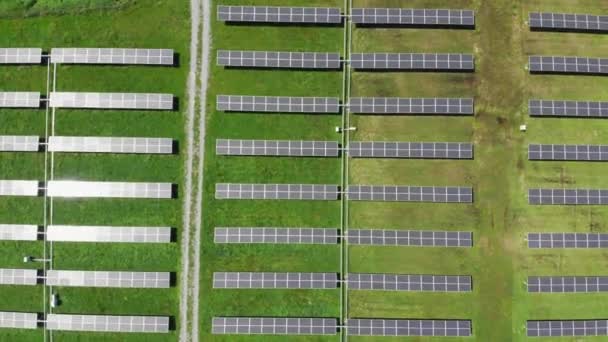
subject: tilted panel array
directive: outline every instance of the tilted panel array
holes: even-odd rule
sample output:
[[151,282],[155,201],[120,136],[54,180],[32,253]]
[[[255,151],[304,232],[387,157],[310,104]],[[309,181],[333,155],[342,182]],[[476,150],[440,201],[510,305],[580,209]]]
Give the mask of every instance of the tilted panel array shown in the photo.
[[49,270],[46,276],[46,285],[55,286],[82,287],[97,287],[120,288],[170,288],[170,272],[131,272],[109,271],[65,271]]
[[51,197],[99,198],[137,198],[160,199],[169,199],[173,197],[172,183],[152,183],[130,182],[98,182],[76,181],[49,181],[47,187],[47,194]]
[[527,321],[527,337],[549,337],[572,336],[608,336],[608,320],[549,320],[545,321]]
[[212,334],[243,334],[247,335],[252,334],[277,335],[335,335],[338,330],[338,321],[334,318],[283,318],[261,317],[214,317],[212,323]]
[[349,112],[357,114],[426,114],[449,115],[474,115],[474,102],[473,98],[396,98],[374,97],[351,97],[349,101]]
[[358,185],[350,185],[347,190],[348,200],[373,201],[391,201],[414,202],[456,203],[473,203],[473,195],[472,188],[468,187],[458,187],[398,186]]
[[334,141],[309,141],[287,140],[252,140],[230,139],[216,139],[216,154],[221,155],[256,156],[286,156],[309,157],[335,157],[339,156],[339,143]]
[[373,158],[417,158],[440,159],[473,159],[473,146],[471,143],[453,142],[390,142],[374,141],[356,142],[350,141],[348,148],[348,154],[350,157]]
[[27,241],[34,241],[38,239],[38,225],[26,225],[4,224],[0,224],[0,240]]
[[0,64],[41,64],[42,60],[42,48],[0,48]]
[[5,328],[28,329],[37,329],[38,325],[38,313],[8,312],[0,311],[0,328]]
[[247,112],[300,113],[330,113],[337,114],[340,110],[339,99],[330,97],[292,97],[270,96],[227,95],[218,95],[216,101],[216,107],[218,111]]
[[361,25],[401,25],[424,26],[444,26],[471,27],[475,25],[474,11],[470,10],[436,9],[421,9],[399,8],[353,8],[351,14],[353,23]]
[[38,196],[39,190],[39,181],[19,180],[0,180],[0,196]]
[[249,184],[227,183],[217,183],[216,188],[215,199],[258,199],[273,200],[277,199],[290,200],[338,200],[338,186],[325,184]]
[[51,63],[58,64],[98,64],[143,65],[174,65],[174,51],[170,49],[144,49],[122,48],[52,48],[50,57]]
[[298,273],[294,272],[286,273],[264,272],[214,272],[213,277],[213,288],[220,289],[335,289],[338,285],[338,275],[335,273]]
[[579,57],[573,56],[529,56],[529,72],[546,73],[564,73],[593,74],[608,74],[608,58]]
[[528,194],[528,203],[534,205],[608,205],[608,190],[600,189],[529,189]]
[[33,269],[0,269],[0,285],[37,285],[37,270]]
[[277,228],[261,227],[257,228],[241,227],[216,227],[214,233],[214,243],[249,243],[272,244],[337,244],[339,240],[339,234],[338,229],[326,228]]
[[608,248],[608,233],[562,233],[528,233],[527,239],[529,248],[604,248]]
[[52,152],[72,152],[95,153],[122,153],[145,154],[173,154],[173,140],[169,138],[141,138],[119,137],[87,137],[65,136],[50,136],[48,142],[48,150]]
[[454,337],[461,336],[472,336],[471,320],[423,320],[401,319],[394,320],[392,319],[347,319],[347,334],[353,336],[450,336]]
[[140,333],[169,333],[169,317],[147,316],[120,316],[98,315],[83,315],[61,314],[48,314],[46,321],[46,329],[50,330],[65,331],[80,331],[103,332]]
[[376,274],[354,273],[349,273],[347,278],[348,288],[352,290],[371,290],[394,291],[418,291],[441,292],[470,292],[472,288],[472,280],[471,276],[455,275],[457,276],[447,275],[412,275],[390,274]]
[[0,92],[0,107],[5,108],[39,108],[41,103],[40,94],[39,92]]
[[416,53],[351,53],[351,65],[354,69],[373,70],[436,70],[440,71],[444,70],[457,71],[470,71],[474,70],[474,55],[466,54]]
[[534,116],[581,117],[608,117],[608,102],[578,101],[556,100],[529,100],[529,115]]
[[74,92],[50,92],[49,106],[55,108],[77,108],[100,109],[115,109],[160,110],[173,110],[174,104],[174,100],[173,95],[169,94],[128,93],[108,93]]
[[587,14],[569,14],[565,13],[535,12],[531,12],[529,15],[529,27],[536,30],[556,30],[579,31],[587,32],[608,31],[608,16],[602,16]]
[[218,66],[235,67],[268,68],[316,69],[339,69],[341,65],[340,53],[307,52],[260,51],[222,50],[218,50],[217,55],[217,62]]
[[608,145],[575,145],[553,144],[530,144],[528,148],[528,160],[557,160],[580,161],[608,161]]
[[533,293],[572,293],[579,292],[583,293],[600,292],[608,292],[608,277],[602,276],[529,276],[527,283],[528,292]]
[[39,151],[39,136],[0,136],[0,151],[13,152],[35,152]]
[[134,243],[167,243],[171,242],[171,227],[128,227],[106,226],[78,226],[52,225],[47,227],[47,234],[46,236],[48,241],[79,242],[111,242]]
[[217,6],[217,17],[218,21],[235,22],[279,23],[288,24],[340,24],[342,21],[341,9],[337,8],[307,7],[278,7],[256,6]]
[[348,229],[347,234],[348,243],[355,245],[395,246],[410,246],[433,247],[473,247],[472,232],[456,231],[429,231],[407,230],[392,230],[370,229]]

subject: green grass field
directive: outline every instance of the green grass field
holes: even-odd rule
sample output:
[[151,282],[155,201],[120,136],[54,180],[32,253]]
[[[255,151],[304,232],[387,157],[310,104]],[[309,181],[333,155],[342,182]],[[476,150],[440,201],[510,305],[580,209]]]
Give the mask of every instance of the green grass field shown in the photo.
[[[66,110],[56,110],[55,135],[169,137],[184,143],[185,86],[189,56],[189,2],[171,0],[137,4],[118,11],[91,11],[72,15],[0,20],[0,47],[42,47],[45,52],[54,47],[119,47],[170,48],[179,53],[180,68],[144,67],[61,66],[57,68],[57,91],[146,92],[172,93],[180,99],[180,110],[172,112]],[[179,271],[180,248],[179,241],[167,245],[64,243],[53,243],[54,269],[84,270]],[[178,184],[180,193],[183,175],[183,149],[178,155],[162,156],[55,154],[54,172],[56,179],[169,182]],[[180,237],[182,196],[172,200],[54,200],[53,224],[160,226],[175,226]],[[175,317],[179,328],[178,307],[180,283],[168,290],[140,289],[55,288],[63,303],[53,311],[58,313],[156,315]],[[46,66],[1,66],[0,81],[3,91],[39,91],[46,94]],[[0,179],[44,179],[44,153],[3,153],[0,157]],[[0,134],[45,136],[45,110],[7,110],[0,111]],[[0,199],[0,223],[43,224],[43,198],[6,198]],[[43,287],[3,287],[0,291],[0,311],[43,312]],[[107,334],[62,332],[53,334],[56,341],[176,341],[178,334]],[[4,242],[0,243],[0,268],[42,267],[42,264],[22,264],[23,255],[42,256],[43,242]],[[1,329],[0,336],[1,341],[41,341],[43,330],[31,331]],[[57,4],[40,0],[37,6]],[[67,10],[77,2],[63,2]],[[104,3],[89,1],[91,5]]]

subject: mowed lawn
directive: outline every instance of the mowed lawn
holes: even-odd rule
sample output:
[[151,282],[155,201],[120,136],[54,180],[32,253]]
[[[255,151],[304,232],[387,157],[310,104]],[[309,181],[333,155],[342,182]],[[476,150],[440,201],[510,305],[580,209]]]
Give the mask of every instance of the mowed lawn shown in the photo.
[[[53,243],[54,268],[64,270],[179,271],[180,247],[184,142],[185,89],[189,51],[189,2],[181,1],[157,1],[153,4],[141,3],[118,11],[94,12],[67,16],[1,20],[0,47],[42,47],[45,52],[54,47],[125,47],[174,49],[178,55],[179,67],[57,66],[57,91],[172,93],[179,99],[179,110],[171,112],[133,111],[57,110],[55,114],[55,135],[139,137],[166,137],[177,140],[180,150],[178,154],[168,156],[55,153],[53,179],[62,180],[165,182],[177,184],[178,198],[171,200],[126,200],[118,199],[54,200],[52,223],[76,225],[157,226],[174,226],[178,240],[170,244],[129,244]],[[63,303],[52,311],[59,313],[125,315],[157,315],[175,317],[174,329],[179,328],[178,307],[178,282],[170,289],[53,288]],[[0,179],[44,180],[44,153],[3,153],[0,157]],[[39,91],[46,94],[46,66],[2,66],[0,70],[3,91]],[[11,110],[0,111],[0,129],[2,134],[45,136],[45,110]],[[0,223],[43,224],[43,198],[3,198],[0,203]],[[3,287],[0,311],[43,312],[42,287]],[[64,341],[176,341],[177,335],[174,331],[168,334],[114,334],[59,332],[54,333],[54,339]],[[23,255],[42,256],[43,242],[0,242],[0,265],[5,268],[42,267],[41,264],[22,264]],[[31,331],[1,329],[0,340],[15,341],[42,340],[42,329]]]

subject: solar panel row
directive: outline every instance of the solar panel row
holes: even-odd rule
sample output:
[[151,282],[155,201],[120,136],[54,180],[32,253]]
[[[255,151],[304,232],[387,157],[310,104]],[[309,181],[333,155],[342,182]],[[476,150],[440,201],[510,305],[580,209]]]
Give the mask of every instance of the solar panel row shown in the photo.
[[74,152],[97,153],[123,153],[146,154],[173,154],[173,140],[169,138],[141,138],[119,137],[86,137],[64,136],[50,136],[48,142],[48,150],[52,152]]
[[584,293],[597,292],[608,292],[608,277],[598,276],[528,276],[527,287],[529,293],[571,293],[580,292]]
[[169,317],[147,316],[117,316],[95,315],[47,314],[46,327],[48,330],[71,331],[111,332],[136,333],[169,333]]
[[608,233],[565,233],[528,233],[528,247],[531,248],[608,248]]
[[303,7],[278,7],[256,6],[217,6],[217,20],[229,22],[247,22],[270,23],[301,24],[301,23],[312,24],[340,24],[342,21],[342,16],[339,8]]
[[171,242],[171,227],[128,227],[106,226],[79,226],[57,225],[48,225],[46,233],[47,241],[78,242],[111,242],[134,243],[167,243]]
[[529,112],[531,116],[554,116],[577,117],[608,117],[608,102],[577,101],[555,100],[529,100]]
[[216,107],[218,111],[253,112],[313,113],[338,113],[340,109],[338,98],[324,97],[288,97],[266,96],[230,95],[218,95],[216,101]]
[[174,65],[174,51],[169,49],[154,49],[110,48],[52,48],[50,56],[51,63],[58,64],[104,64],[141,65]]
[[37,270],[33,269],[0,269],[0,285],[36,285],[38,277],[37,274]]
[[10,240],[15,241],[33,241],[37,240],[38,236],[38,226],[34,225],[26,225],[4,224],[0,224],[0,241],[6,241]]
[[257,228],[241,227],[217,227],[214,232],[214,243],[257,243],[280,244],[338,244],[339,233],[337,229],[313,228],[273,228],[261,227]]
[[39,108],[41,103],[40,96],[40,92],[0,92],[0,107],[5,108]]
[[417,158],[440,159],[473,159],[473,145],[469,143],[433,142],[391,142],[371,141],[369,142],[350,142],[348,149],[348,155],[351,157],[376,158]]
[[174,106],[174,100],[173,95],[169,94],[126,93],[103,93],[81,92],[50,92],[49,106],[53,108],[78,108],[101,109],[128,109],[151,110],[173,110]]
[[434,9],[419,9],[397,8],[353,8],[351,14],[353,23],[361,25],[385,25],[444,26],[456,26],[473,27],[475,24],[474,11],[468,10]]
[[160,199],[169,199],[173,197],[172,183],[153,183],[131,182],[99,182],[77,181],[49,181],[47,187],[47,192],[48,196],[53,197],[94,198],[137,198]]
[[604,205],[608,204],[608,190],[598,189],[528,189],[528,203],[534,205]]
[[604,336],[608,335],[608,320],[551,320],[549,321],[527,321],[527,336],[532,337],[566,336]]
[[538,30],[557,30],[580,31],[594,32],[595,31],[608,31],[608,16],[602,16],[586,14],[575,14],[540,12],[531,12],[529,15],[529,24],[530,28]]
[[348,288],[352,290],[371,290],[394,291],[419,291],[442,292],[470,292],[472,289],[472,276],[431,275],[417,275],[395,274],[377,274],[349,273],[347,279]]
[[399,186],[356,185],[355,185],[350,185],[347,190],[348,200],[375,201],[393,201],[416,202],[456,203],[473,203],[473,195],[472,188],[468,187],[455,187]]
[[0,136],[0,151],[15,152],[35,152],[39,150],[39,136]]
[[434,247],[473,247],[472,232],[444,231],[427,231],[405,230],[391,230],[369,229],[347,229],[347,235],[348,243],[356,245],[396,246],[411,246]]
[[0,180],[0,196],[37,196],[39,191],[39,181],[15,180]]
[[354,69],[371,70],[433,70],[440,71],[444,70],[457,71],[470,71],[474,70],[474,59],[473,55],[467,54],[448,54],[426,53],[352,53],[350,59],[351,65]]
[[339,69],[341,66],[341,58],[339,53],[303,52],[262,51],[219,50],[217,52],[217,62],[218,66],[237,67],[270,68],[312,69]]
[[400,320],[378,319],[347,319],[347,334],[354,336],[472,336],[471,321],[467,320]]
[[0,328],[7,328],[30,329],[36,329],[38,325],[38,314],[34,313],[10,312],[4,312],[0,311]]
[[474,115],[474,106],[472,98],[403,98],[365,97],[351,97],[349,101],[349,111],[356,114],[426,114],[459,115]]
[[216,154],[221,155],[260,156],[290,156],[313,157],[337,157],[339,154],[339,146],[338,142],[332,141],[308,141],[286,140],[252,140],[230,139],[216,139]]
[[316,184],[245,184],[223,183],[217,183],[216,188],[215,199],[261,199],[272,200],[276,199],[295,200],[338,200],[338,185]]
[[285,273],[263,272],[214,272],[213,279],[213,288],[220,289],[334,289],[338,287],[338,275],[335,273]]
[[212,334],[256,334],[279,335],[335,335],[338,330],[338,323],[336,318],[283,318],[261,317],[214,317],[212,321]]
[[579,57],[573,56],[529,56],[529,68],[530,72],[545,73],[567,73],[590,74],[604,74],[608,73],[608,58]]
[[42,61],[42,49],[38,48],[0,48],[0,64],[40,64]]
[[46,285],[53,286],[84,287],[98,287],[121,288],[170,288],[170,272],[127,272],[105,271],[65,271],[49,270],[46,275]]
[[608,145],[574,145],[552,144],[530,144],[528,150],[529,160],[558,160],[581,161],[608,161]]

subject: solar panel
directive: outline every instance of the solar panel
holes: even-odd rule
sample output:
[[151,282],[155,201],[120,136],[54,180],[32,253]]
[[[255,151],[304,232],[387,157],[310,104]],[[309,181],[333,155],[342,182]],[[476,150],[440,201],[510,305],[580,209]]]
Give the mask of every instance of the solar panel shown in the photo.
[[279,244],[337,244],[339,236],[338,229],[328,228],[278,228],[258,227],[254,228],[246,227],[216,227],[214,233],[214,243],[256,243]]
[[213,288],[220,289],[335,289],[338,285],[338,275],[335,273],[297,273],[293,272],[287,273],[263,272],[214,272],[213,279]]
[[42,64],[42,49],[38,48],[0,48],[0,64]]
[[303,7],[279,7],[257,6],[217,6],[217,21],[236,22],[278,23],[301,24],[299,23],[314,24],[340,24],[342,21],[342,16],[339,8]]
[[533,337],[566,336],[604,336],[608,335],[608,320],[552,320],[548,321],[527,321],[527,337]]
[[39,190],[39,181],[15,180],[0,180],[0,196],[38,196]]
[[608,16],[601,16],[586,14],[575,14],[540,12],[531,12],[529,15],[529,25],[531,29],[538,30],[557,30],[578,31],[587,32],[608,31]]
[[83,315],[61,314],[47,314],[46,327],[48,330],[69,331],[117,332],[130,333],[169,333],[169,317],[147,316],[120,316],[98,315]]
[[340,53],[306,52],[259,51],[223,50],[217,50],[217,66],[236,67],[267,68],[317,69],[339,69],[341,65]]
[[529,189],[528,194],[528,202],[532,205],[604,205],[608,204],[608,190],[592,189]]
[[473,247],[472,232],[456,231],[429,231],[407,230],[391,230],[369,229],[347,229],[347,234],[348,244],[359,245],[392,246],[409,246],[432,247]]
[[404,186],[350,185],[347,190],[348,200],[373,201],[391,201],[414,202],[456,203],[473,203],[473,195],[472,188],[466,187]]
[[13,152],[37,152],[39,149],[39,136],[0,136],[0,151]]
[[110,64],[133,65],[174,65],[174,51],[170,49],[154,49],[112,48],[52,48],[50,57],[51,63],[58,64]]
[[472,336],[471,320],[433,320],[429,319],[425,320],[399,319],[400,320],[386,319],[347,319],[347,334],[353,336]]
[[221,155],[258,156],[290,156],[313,157],[337,157],[339,154],[339,146],[338,142],[330,141],[313,141],[281,140],[251,140],[229,139],[216,139],[216,154]]
[[471,143],[449,142],[386,142],[378,141],[356,142],[351,141],[348,147],[348,153],[350,157],[373,158],[416,158],[439,159],[473,159],[473,146]]
[[352,290],[372,290],[395,291],[418,291],[441,292],[470,292],[472,288],[472,281],[471,276],[433,275],[412,275],[390,274],[376,274],[354,273],[349,273],[347,278],[348,288]]
[[49,270],[46,276],[46,286],[53,286],[88,287],[129,288],[170,288],[170,272],[127,272],[105,271],[63,271]]
[[33,269],[0,269],[0,285],[37,285],[37,270]]
[[325,184],[246,184],[224,183],[217,183],[216,190],[215,199],[261,199],[272,200],[276,199],[293,200],[338,200],[338,186]]
[[260,317],[214,317],[212,323],[212,334],[243,334],[248,335],[253,334],[276,335],[335,335],[338,330],[338,323],[336,318],[282,318]]
[[50,136],[48,142],[48,150],[54,152],[80,152],[103,153],[123,153],[146,154],[173,154],[173,140],[169,138],[141,138],[119,137],[79,137],[57,136]]
[[475,24],[474,11],[470,10],[434,9],[386,8],[353,8],[351,14],[352,22],[359,25],[397,25],[420,26],[442,26],[473,27]]
[[529,100],[529,112],[531,116],[547,116],[570,117],[608,117],[608,102],[575,101],[557,100]]
[[340,113],[339,99],[328,97],[288,97],[266,96],[228,95],[217,95],[217,111],[224,111],[247,112],[304,113]]
[[552,144],[530,144],[528,150],[528,156],[529,160],[558,160],[581,161],[608,161],[608,145],[574,145]]
[[29,329],[36,329],[38,325],[37,323],[38,319],[38,313],[6,312],[0,311],[0,328],[6,328]]
[[130,182],[98,182],[76,181],[49,181],[47,187],[47,194],[51,197],[102,198],[138,198],[161,199],[169,199],[173,197],[172,183],[152,183]]
[[171,227],[128,227],[106,226],[78,226],[56,225],[51,225],[47,227],[46,237],[48,241],[79,242],[113,242],[136,243],[167,243],[171,242]]
[[529,56],[529,71],[532,73],[567,73],[590,74],[604,74],[608,73],[608,59],[604,58],[581,57],[571,56]]
[[608,234],[604,233],[528,233],[528,247],[531,248],[608,248]]
[[40,92],[0,92],[0,107],[5,108],[39,108],[41,103],[40,96]]
[[459,71],[470,71],[474,70],[474,59],[473,55],[467,54],[448,54],[426,53],[352,53],[350,59],[351,65],[354,69],[373,70],[433,70],[440,71],[444,70]]
[[427,114],[450,115],[474,115],[474,100],[471,98],[395,98],[373,97],[352,97],[349,101],[349,111],[356,114]]
[[527,283],[528,292],[533,293],[568,293],[581,292],[585,293],[592,292],[608,292],[608,277],[596,276],[529,276]]
[[126,93],[110,93],[64,92],[51,92],[49,106],[55,108],[78,108],[101,109],[127,109],[150,110],[173,110],[174,106],[174,102],[173,95],[169,94]]
[[10,240],[17,241],[33,241],[37,240],[38,236],[38,226],[34,225],[24,225],[4,224],[0,224],[0,241],[6,241]]

